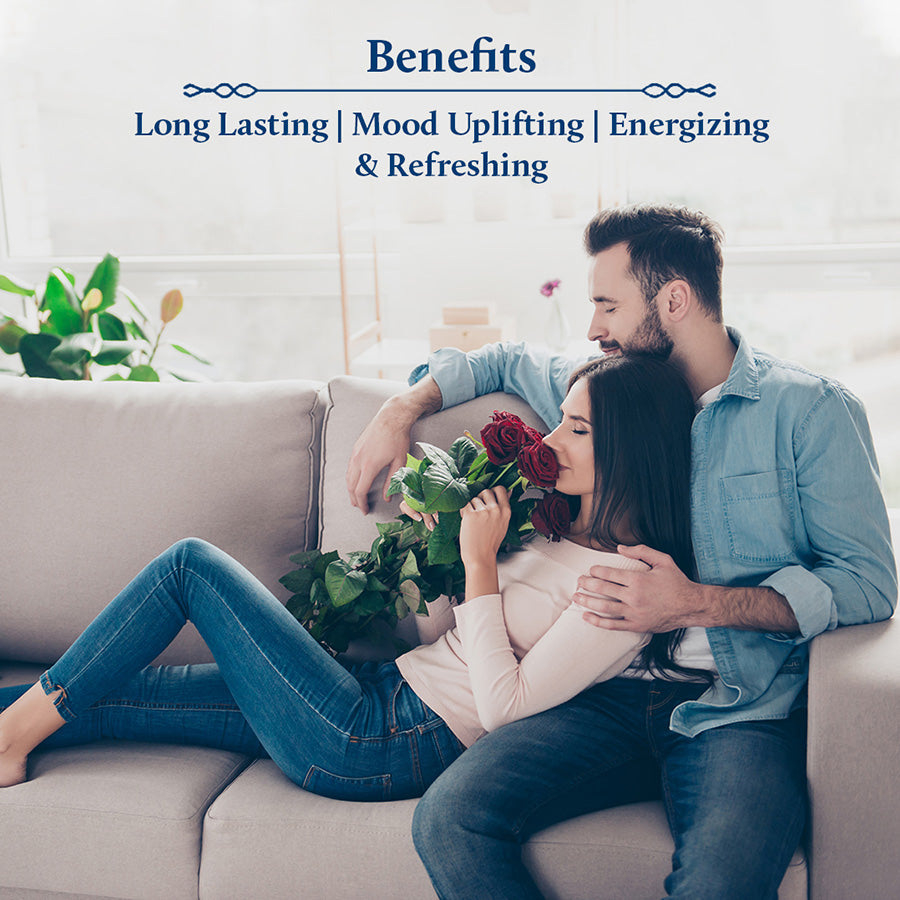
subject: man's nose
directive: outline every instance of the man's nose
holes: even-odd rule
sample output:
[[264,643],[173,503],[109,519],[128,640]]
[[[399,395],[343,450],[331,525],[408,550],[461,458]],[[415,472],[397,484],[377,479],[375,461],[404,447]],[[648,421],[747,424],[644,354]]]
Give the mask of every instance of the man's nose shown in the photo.
[[594,314],[589,325],[587,336],[589,341],[595,341],[604,339],[607,335],[608,331],[599,321],[599,316]]

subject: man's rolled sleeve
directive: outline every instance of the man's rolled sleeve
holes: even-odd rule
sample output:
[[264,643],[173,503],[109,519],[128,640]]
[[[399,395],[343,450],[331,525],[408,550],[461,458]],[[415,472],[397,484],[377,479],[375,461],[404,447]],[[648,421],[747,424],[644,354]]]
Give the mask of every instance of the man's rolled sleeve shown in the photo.
[[831,588],[812,572],[800,566],[795,565],[781,569],[762,582],[760,586],[769,587],[785,597],[797,621],[800,630],[798,635],[768,634],[772,639],[800,643],[810,640],[818,634],[836,627],[838,623],[838,615]]
[[410,385],[416,383],[427,374],[431,375],[440,390],[442,398],[442,410],[468,401],[479,395],[476,389],[475,378],[466,353],[455,348],[442,348],[431,353],[426,364],[418,367],[411,373],[409,380]]

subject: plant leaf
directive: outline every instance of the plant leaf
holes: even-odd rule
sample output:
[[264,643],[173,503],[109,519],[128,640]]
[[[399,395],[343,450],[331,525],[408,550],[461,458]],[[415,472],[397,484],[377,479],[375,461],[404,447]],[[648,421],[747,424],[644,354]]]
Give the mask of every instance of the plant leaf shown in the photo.
[[181,290],[174,289],[167,292],[164,296],[161,302],[160,315],[163,323],[167,324],[176,318],[183,309],[184,301]]
[[401,582],[399,589],[401,597],[409,612],[416,613],[419,609],[422,600],[419,585],[414,581],[410,579]]
[[128,339],[128,331],[124,322],[117,316],[108,312],[101,312],[96,317],[96,329],[104,340],[113,341],[123,341]]
[[29,333],[23,328],[12,318],[6,318],[2,325],[0,325],[0,347],[6,354],[18,354],[20,341],[23,336]]
[[455,461],[459,474],[463,476],[467,474],[472,464],[478,455],[479,451],[478,447],[472,439],[466,436],[462,436],[454,441],[449,448],[449,454]]
[[325,586],[333,603],[337,607],[345,606],[361,594],[366,586],[367,578],[365,574],[354,569],[345,560],[337,559],[330,563],[325,572]]
[[69,274],[58,268],[54,268],[49,274],[40,309],[50,312],[43,329],[62,337],[84,331],[84,323],[81,307],[81,302],[69,280]]
[[94,360],[98,365],[105,366],[114,365],[125,362],[133,353],[141,348],[141,343],[134,341],[101,341],[94,352]]
[[436,463],[441,463],[447,467],[455,478],[459,473],[455,461],[449,453],[440,448],[428,443],[422,442],[417,442],[418,446],[422,449],[426,459],[433,464]]
[[115,303],[118,286],[120,265],[118,258],[108,252],[95,268],[85,288],[85,298],[93,289],[100,290],[103,299],[98,306],[96,311],[101,312],[107,309]]
[[455,477],[449,468],[441,462],[434,461],[422,475],[422,488],[425,504],[425,511],[430,513],[454,511],[462,508],[470,499],[468,482],[463,478]]
[[311,550],[298,552],[289,556],[289,560],[302,567],[310,566],[319,558],[323,555],[320,550],[315,549]]
[[175,344],[169,345],[175,350],[194,359],[196,361],[204,365],[213,366],[212,362],[183,347],[183,346]]
[[160,382],[159,374],[150,366],[146,365],[141,365],[131,368],[127,381],[153,382]]
[[455,563],[460,557],[458,546],[461,523],[461,516],[457,513],[448,512],[441,515],[434,529],[431,533],[428,541],[427,562],[432,565],[446,565]]
[[82,377],[81,370],[77,367],[70,366],[60,361],[52,363],[48,360],[51,354],[60,345],[61,340],[58,336],[47,333],[27,334],[21,337],[19,344],[19,352],[26,374],[31,377],[36,377],[66,380],[77,380]]
[[295,594],[303,595],[308,597],[315,577],[312,571],[307,568],[293,571],[287,574],[280,579],[280,583]]
[[400,467],[391,477],[387,494],[389,496],[399,493],[406,498],[412,498],[419,503],[423,503],[422,475],[411,467]]
[[100,339],[92,333],[77,333],[63,338],[56,348],[52,350],[48,357],[48,361],[52,364],[58,362],[67,366],[76,364],[82,371],[84,365],[92,356],[101,343]]
[[401,582],[406,579],[420,576],[417,560],[413,550],[409,550],[400,570],[399,577]]
[[34,296],[35,292],[35,288],[13,279],[8,276],[0,275],[0,291],[8,292],[26,296]]

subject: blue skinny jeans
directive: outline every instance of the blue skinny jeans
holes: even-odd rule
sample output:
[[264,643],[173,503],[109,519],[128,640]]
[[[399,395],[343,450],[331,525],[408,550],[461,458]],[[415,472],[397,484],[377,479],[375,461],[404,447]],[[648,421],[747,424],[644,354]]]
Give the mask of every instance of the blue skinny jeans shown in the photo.
[[[268,755],[290,779],[307,790],[337,799],[386,800],[416,797],[465,749],[441,718],[420,700],[392,663],[367,663],[347,669],[330,656],[259,581],[225,553],[200,539],[186,539],[174,545],[152,562],[104,609],[53,667],[40,676],[46,694],[61,690],[55,705],[66,723],[40,746],[42,750],[108,738],[203,745],[258,756]],[[193,623],[211,650],[216,664],[149,667],[149,663],[168,645],[188,620]],[[8,707],[27,687],[0,688],[0,709]]]
[[[413,822],[414,842],[441,900],[469,900],[475,896],[503,900],[539,900],[541,895],[521,859],[521,844],[533,833],[556,822],[596,810],[649,799],[662,799],[675,843],[672,871],[664,883],[665,897],[692,900],[776,900],[778,887],[802,836],[806,815],[805,750],[805,709],[784,720],[739,723],[711,729],[691,739],[670,731],[669,718],[680,702],[698,697],[703,685],[618,678],[594,686],[560,707],[512,723],[483,737],[435,781],[417,805]],[[601,884],[605,874],[598,863],[596,879]]]

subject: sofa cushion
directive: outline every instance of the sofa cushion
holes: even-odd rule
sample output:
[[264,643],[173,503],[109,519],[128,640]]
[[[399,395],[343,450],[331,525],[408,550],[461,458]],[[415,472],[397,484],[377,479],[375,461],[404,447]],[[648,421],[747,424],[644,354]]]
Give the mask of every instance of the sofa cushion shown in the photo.
[[123,898],[171,900],[196,898],[203,815],[212,800],[247,762],[241,755],[202,748],[117,742],[101,743],[33,754],[29,762],[31,781],[0,791],[0,844],[3,848],[0,881],[8,895],[19,886],[43,896],[56,892]]
[[[316,544],[316,479],[322,407],[317,383],[300,381],[244,384],[159,384],[68,382],[8,378],[0,380],[0,457],[4,461],[3,514],[0,518],[0,545],[8,562],[0,587],[0,658],[53,662],[113,596],[154,556],[182,537],[202,537],[234,555],[284,601],[288,596],[277,581],[290,567],[289,554]],[[208,652],[193,629],[187,629],[160,660],[175,663],[209,660]]]
[[[384,803],[355,803],[319,797],[294,786],[269,760],[259,760],[241,774],[210,807],[205,821],[200,880],[200,897],[215,900],[255,896],[268,898],[321,897],[330,900],[433,900],[435,894],[413,847],[410,829],[415,800]],[[589,897],[593,900],[658,897],[671,865],[673,844],[660,803],[640,803],[589,814],[551,827],[534,835],[524,848],[524,860],[547,898]],[[779,900],[806,900],[806,860],[798,850],[779,891]]]

